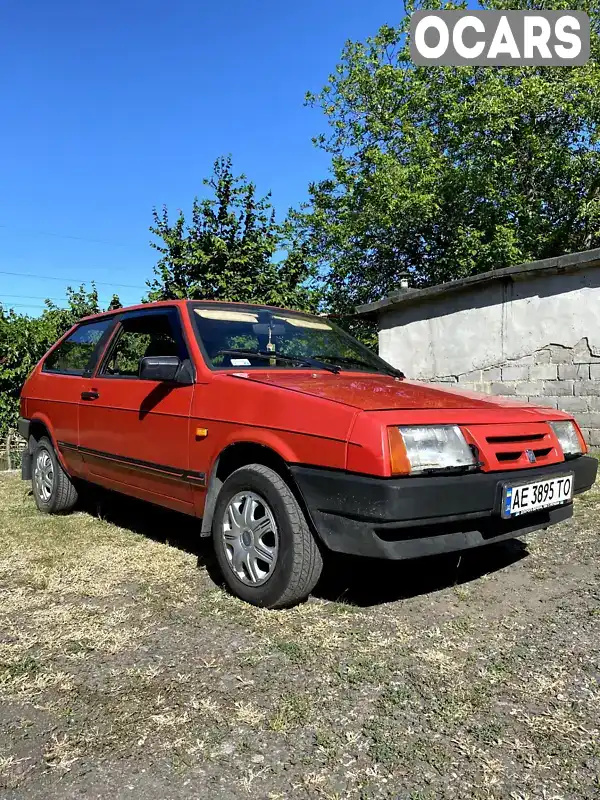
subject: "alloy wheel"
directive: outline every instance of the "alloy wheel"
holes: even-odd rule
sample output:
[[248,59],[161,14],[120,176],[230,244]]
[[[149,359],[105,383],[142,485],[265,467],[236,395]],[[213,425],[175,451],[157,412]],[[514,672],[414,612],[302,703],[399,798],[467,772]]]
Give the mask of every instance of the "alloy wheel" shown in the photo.
[[46,503],[51,499],[54,486],[54,469],[52,461],[47,450],[43,449],[38,452],[36,459],[34,473],[34,479],[38,494],[42,501]]
[[265,500],[256,493],[249,491],[241,491],[234,495],[228,503],[223,517],[222,530],[223,541],[229,566],[240,581],[249,586],[257,586],[266,582],[273,572],[277,562],[279,547],[279,535],[273,513]]

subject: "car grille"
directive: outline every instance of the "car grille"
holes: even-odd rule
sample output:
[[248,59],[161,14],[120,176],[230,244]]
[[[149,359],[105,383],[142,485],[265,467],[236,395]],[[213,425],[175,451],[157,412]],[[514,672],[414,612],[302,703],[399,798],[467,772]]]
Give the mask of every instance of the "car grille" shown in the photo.
[[506,424],[475,425],[465,426],[463,430],[470,444],[475,447],[483,470],[488,471],[533,468],[563,461],[562,451],[550,426],[546,422],[540,423]]

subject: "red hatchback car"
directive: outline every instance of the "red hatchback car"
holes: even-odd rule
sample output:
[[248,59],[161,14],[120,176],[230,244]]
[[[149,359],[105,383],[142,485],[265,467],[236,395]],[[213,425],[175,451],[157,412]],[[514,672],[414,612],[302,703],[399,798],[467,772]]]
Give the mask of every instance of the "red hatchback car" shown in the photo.
[[471,548],[543,528],[571,517],[573,496],[593,486],[597,467],[574,420],[565,413],[490,397],[459,393],[411,381],[323,317],[269,307],[216,302],[175,301],[143,305],[86,318],[69,331],[39,363],[23,387],[19,431],[30,442],[22,467],[23,479],[31,479],[38,509],[52,514],[73,508],[80,479],[198,517],[200,536],[211,537],[226,585],[240,598],[265,607],[286,607],[307,597],[320,577],[323,548],[363,556],[400,560]]

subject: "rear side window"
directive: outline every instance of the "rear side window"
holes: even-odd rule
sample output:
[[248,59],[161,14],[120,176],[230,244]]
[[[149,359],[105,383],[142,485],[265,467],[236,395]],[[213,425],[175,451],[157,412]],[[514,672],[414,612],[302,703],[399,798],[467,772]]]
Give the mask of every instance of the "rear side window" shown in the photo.
[[55,349],[51,352],[44,362],[43,371],[62,374],[81,375],[92,370],[99,353],[99,345],[102,338],[113,324],[113,318],[109,317],[104,319],[82,324],[66,339]]

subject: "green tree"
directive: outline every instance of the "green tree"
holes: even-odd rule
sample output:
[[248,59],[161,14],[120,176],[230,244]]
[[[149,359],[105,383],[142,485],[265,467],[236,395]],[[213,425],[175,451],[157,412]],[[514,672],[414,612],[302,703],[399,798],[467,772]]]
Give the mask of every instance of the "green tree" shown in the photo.
[[[45,300],[46,308],[39,317],[18,314],[12,309],[6,309],[0,303],[0,436],[4,435],[8,429],[16,427],[19,409],[19,396],[23,383],[36,364],[54,342],[59,338],[81,318],[101,311],[96,288],[92,281],[91,288],[88,292],[83,285],[78,289],[66,288],[67,302],[65,307],[61,308],[49,300]],[[109,307],[114,308],[122,307],[118,298],[115,294]]]
[[[61,307],[49,300],[45,300],[46,309],[39,319],[39,323],[48,336],[54,341],[79,320],[84,317],[99,313],[104,309],[100,307],[97,288],[91,281],[91,288],[88,292],[82,284],[77,290],[70,287],[66,288],[67,302],[65,307]],[[108,308],[112,308],[112,304],[116,301],[119,308],[120,302],[118,296],[114,295]]]
[[13,309],[7,310],[0,305],[0,437],[6,434],[7,430],[16,426],[18,415],[18,396],[24,381],[43,353],[44,339],[40,326],[27,316],[15,313]]
[[112,297],[106,309],[112,311],[117,310],[123,307],[119,297],[115,292]]
[[[181,210],[173,223],[166,208],[153,211],[154,224],[149,230],[158,238],[150,244],[161,255],[154,271],[157,278],[148,283],[150,301],[181,298],[252,302],[306,309],[313,308],[317,302],[313,276],[301,245],[296,246],[291,239],[292,229],[289,225],[277,223],[269,195],[258,199],[255,187],[244,175],[233,176],[231,158],[220,158],[215,162],[213,176],[203,181],[212,195],[202,200],[194,200],[189,224]],[[285,249],[289,251],[286,257],[275,259]]]
[[[331,310],[350,315],[356,305],[374,300],[398,288],[401,273],[409,272],[411,286],[422,287],[495,268],[600,245],[600,163],[599,140],[600,100],[600,29],[598,8],[585,1],[576,7],[589,13],[592,23],[592,53],[588,64],[578,67],[415,67],[410,60],[407,37],[409,14],[397,28],[385,26],[365,43],[347,42],[339,65],[319,94],[308,94],[308,103],[323,108],[330,130],[316,138],[316,144],[331,156],[328,178],[310,185],[310,202],[293,216],[297,234],[312,262],[324,275],[326,300]],[[510,0],[482,0],[482,9],[539,8],[539,3]],[[432,0],[419,4],[419,8],[465,8]],[[566,9],[573,5],[569,0],[558,0],[543,8]]]

